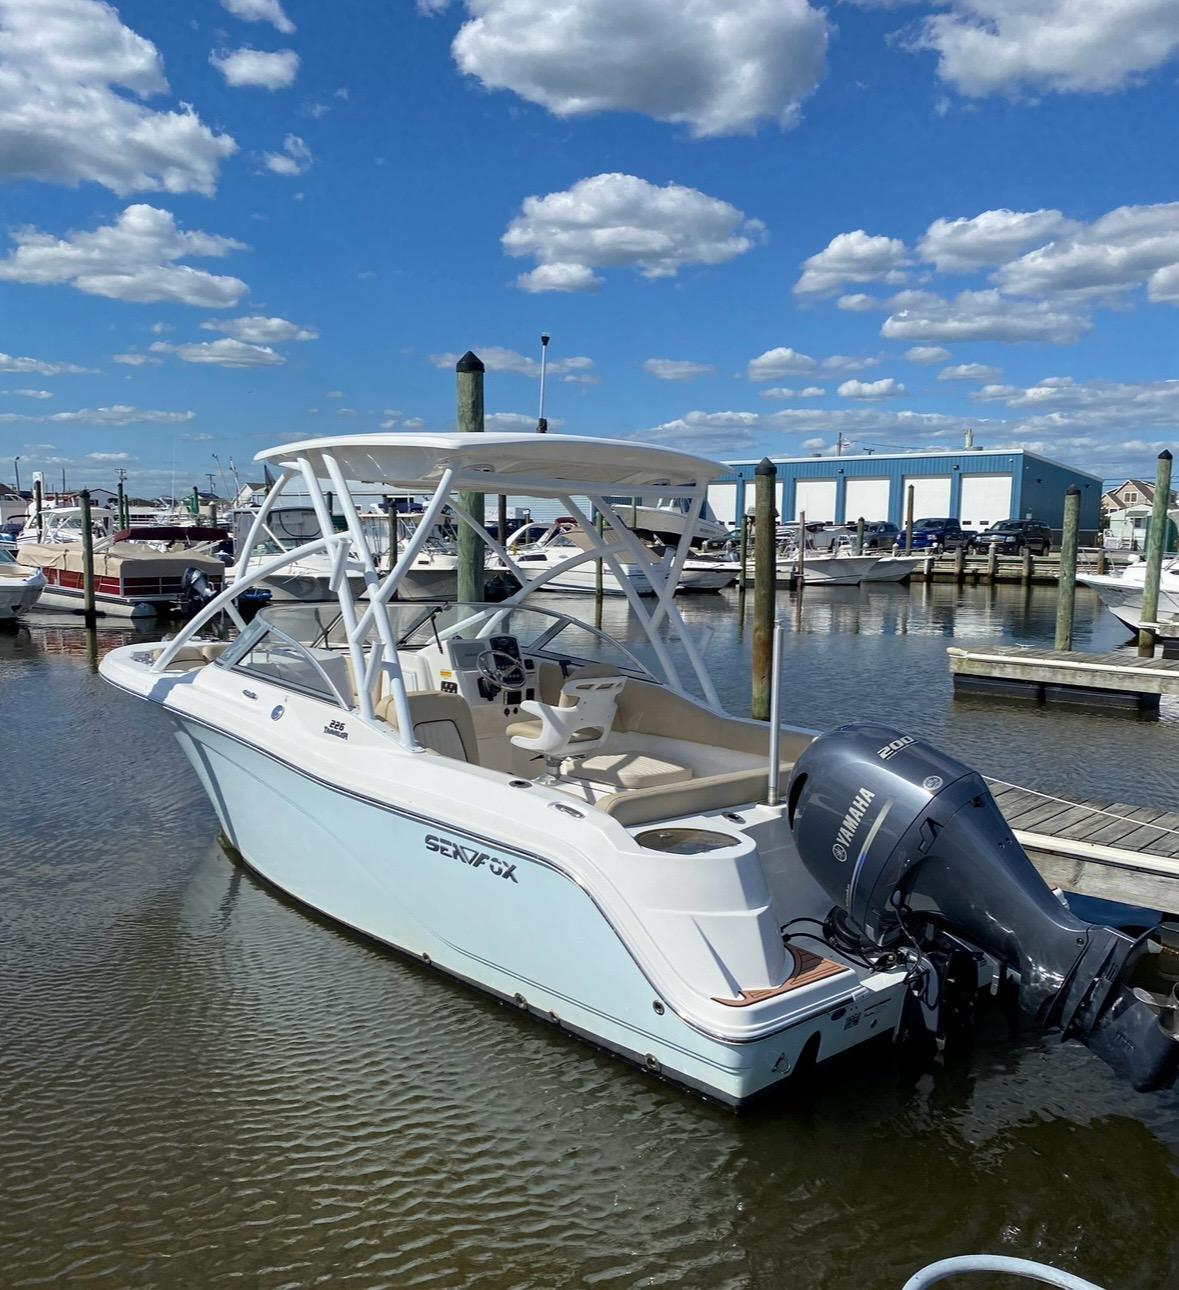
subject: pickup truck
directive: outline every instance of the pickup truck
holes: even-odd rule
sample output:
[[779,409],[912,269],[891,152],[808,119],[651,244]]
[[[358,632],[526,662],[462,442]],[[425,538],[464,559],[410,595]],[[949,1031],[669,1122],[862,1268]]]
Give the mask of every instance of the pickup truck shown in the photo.
[[960,546],[969,546],[971,540],[974,535],[968,530],[964,530],[957,519],[944,518],[922,518],[914,522],[912,546],[914,550],[937,549],[954,549]]

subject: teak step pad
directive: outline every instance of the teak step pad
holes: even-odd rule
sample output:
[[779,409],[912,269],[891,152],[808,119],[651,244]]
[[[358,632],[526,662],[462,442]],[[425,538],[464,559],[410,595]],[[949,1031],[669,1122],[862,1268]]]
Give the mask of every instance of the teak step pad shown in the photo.
[[792,946],[789,950],[793,957],[794,965],[791,975],[778,987],[742,991],[740,998],[732,999],[714,997],[713,1001],[732,1007],[745,1007],[772,997],[783,995],[797,989],[838,974],[850,973],[851,969],[806,950]]

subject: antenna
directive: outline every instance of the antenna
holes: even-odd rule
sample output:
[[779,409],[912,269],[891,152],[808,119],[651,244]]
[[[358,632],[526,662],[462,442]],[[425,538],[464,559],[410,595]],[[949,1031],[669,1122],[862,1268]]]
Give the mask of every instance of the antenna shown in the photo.
[[222,466],[218,454],[214,452],[210,454],[217,466],[221,481],[221,485],[227,495],[229,494],[229,490],[224,468]]
[[547,349],[550,339],[550,335],[542,332],[541,339],[541,348],[540,386],[538,422],[537,421],[536,433],[547,433],[548,424],[544,414],[545,400],[545,385],[547,362]]

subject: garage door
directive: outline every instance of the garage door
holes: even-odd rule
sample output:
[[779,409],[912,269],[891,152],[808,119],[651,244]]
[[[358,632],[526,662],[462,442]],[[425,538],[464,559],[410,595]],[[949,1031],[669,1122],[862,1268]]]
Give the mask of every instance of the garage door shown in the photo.
[[1011,516],[1012,480],[1010,474],[990,474],[986,475],[964,475],[962,479],[961,496],[961,521],[964,526],[982,530]]
[[902,524],[904,520],[904,509],[907,503],[907,489],[910,484],[914,487],[914,504],[913,515],[915,521],[924,518],[941,518],[950,516],[950,503],[951,481],[948,476],[904,477],[905,490],[902,494]]
[[795,512],[793,517],[796,521],[801,513],[805,513],[808,523],[817,521],[830,522],[835,520],[836,498],[836,479],[824,479],[820,480],[798,480],[795,489]]
[[711,484],[708,491],[708,504],[715,518],[723,524],[734,526],[738,518],[736,513],[737,497],[737,485],[733,483]]
[[845,521],[850,524],[862,518],[868,521],[885,521],[889,519],[890,488],[888,478],[867,478],[865,479],[848,479],[846,486]]

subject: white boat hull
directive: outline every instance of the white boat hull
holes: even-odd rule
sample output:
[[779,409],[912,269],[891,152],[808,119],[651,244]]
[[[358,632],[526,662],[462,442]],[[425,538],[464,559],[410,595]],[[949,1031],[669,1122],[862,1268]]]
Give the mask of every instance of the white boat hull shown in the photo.
[[[1078,575],[1078,582],[1091,588],[1097,592],[1106,608],[1130,630],[1136,632],[1140,629],[1142,620],[1141,607],[1144,588],[1142,581],[1121,575]],[[1157,620],[1161,635],[1168,638],[1179,637],[1179,590],[1160,585]]]
[[843,1008],[826,1007],[763,1037],[737,1043],[708,1035],[659,1003],[659,993],[588,890],[556,859],[523,851],[499,838],[470,832],[465,811],[451,810],[452,819],[374,800],[338,788],[205,724],[178,716],[181,744],[207,790],[227,837],[240,856],[267,881],[318,912],[573,1032],[640,1065],[732,1105],[778,1085],[793,1070],[809,1040],[828,1058],[874,1034],[888,1034],[899,1022],[902,988],[872,996],[849,1028]]
[[[33,607],[42,597],[46,584],[45,576],[38,570],[28,570],[24,577],[0,577],[0,620],[11,619]],[[6,565],[5,568],[11,569],[12,565]]]
[[923,560],[921,556],[888,556],[875,557],[875,563],[864,573],[862,581],[866,583],[881,582],[899,582],[909,577]]
[[[153,618],[162,613],[166,615],[172,604],[171,598],[157,601],[141,599],[132,599],[99,592],[95,593],[95,608],[98,615],[130,619],[146,619]],[[80,612],[84,609],[84,596],[82,590],[48,584],[41,596],[38,607]]]
[[[807,585],[858,585],[879,559],[874,556],[827,556],[807,554],[804,561],[804,580]],[[779,566],[779,577],[794,577],[797,573],[797,560],[792,560]]]

